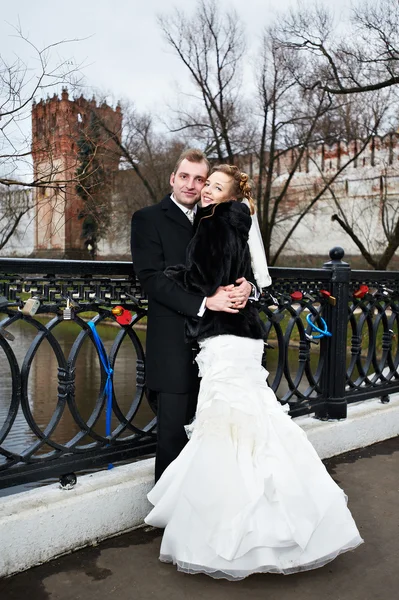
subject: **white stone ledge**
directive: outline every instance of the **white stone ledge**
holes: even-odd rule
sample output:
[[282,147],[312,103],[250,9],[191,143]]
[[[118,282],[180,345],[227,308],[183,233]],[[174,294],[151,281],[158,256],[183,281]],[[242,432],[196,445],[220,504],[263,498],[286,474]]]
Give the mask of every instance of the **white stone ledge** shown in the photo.
[[58,484],[54,484],[9,496],[0,499],[0,578],[48,561],[58,556],[130,530],[141,525],[150,507],[146,496],[153,484],[154,474],[154,458],[79,477],[76,485],[70,490],[61,489]]
[[[80,476],[75,487],[70,490],[63,490],[56,484],[9,496],[0,499],[0,578],[51,560],[58,556],[141,526],[144,518],[150,508],[146,495],[153,485],[154,459],[149,459],[89,475]],[[300,417],[295,420],[305,431],[321,458],[326,458],[399,435],[399,394],[392,396],[389,405],[374,399],[351,405],[348,409],[348,419],[341,421],[320,421],[310,417]]]
[[296,418],[295,422],[303,428],[319,455],[322,459],[334,456],[356,449],[365,447],[377,442],[394,437],[399,436],[399,394],[392,394],[390,398],[390,403],[382,404],[379,399],[375,398],[357,403],[349,404],[348,409],[348,417],[344,420],[333,420],[323,421],[307,416]]

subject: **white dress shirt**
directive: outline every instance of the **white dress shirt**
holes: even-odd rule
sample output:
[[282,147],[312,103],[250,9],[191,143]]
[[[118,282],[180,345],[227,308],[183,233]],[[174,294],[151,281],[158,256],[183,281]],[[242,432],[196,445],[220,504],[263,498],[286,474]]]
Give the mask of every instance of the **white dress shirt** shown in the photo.
[[192,225],[194,221],[194,220],[197,210],[197,205],[196,205],[191,209],[187,208],[187,207],[182,205],[178,202],[174,196],[173,192],[170,197],[171,197],[171,199],[178,207],[187,217],[191,223]]

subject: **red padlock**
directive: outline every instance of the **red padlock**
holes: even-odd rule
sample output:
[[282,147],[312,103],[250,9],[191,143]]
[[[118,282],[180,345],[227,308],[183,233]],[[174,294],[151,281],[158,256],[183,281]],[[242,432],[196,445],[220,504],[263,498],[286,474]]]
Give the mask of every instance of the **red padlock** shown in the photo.
[[331,294],[328,290],[322,289],[321,289],[319,293],[325,299],[327,299],[328,303],[333,306],[337,305],[336,304],[336,298],[333,296]]
[[369,291],[369,287],[367,285],[361,284],[363,285],[360,285],[359,289],[354,291],[353,296],[358,299],[360,299],[364,297],[368,292]]
[[293,301],[298,301],[302,300],[303,296],[302,292],[298,290],[293,292],[290,295]]
[[114,307],[113,307],[111,311],[112,313],[115,317],[117,322],[121,325],[130,325],[130,324],[132,320],[132,316],[129,310],[126,309],[119,305]]

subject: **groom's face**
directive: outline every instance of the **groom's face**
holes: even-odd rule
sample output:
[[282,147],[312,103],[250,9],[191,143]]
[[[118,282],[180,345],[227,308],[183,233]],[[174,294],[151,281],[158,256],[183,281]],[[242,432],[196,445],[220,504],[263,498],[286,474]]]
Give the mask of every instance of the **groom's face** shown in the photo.
[[176,172],[172,173],[170,179],[170,183],[172,187],[174,196],[178,203],[190,209],[199,201],[201,192],[208,175],[208,167],[205,161],[197,162],[192,162],[184,159],[180,164]]

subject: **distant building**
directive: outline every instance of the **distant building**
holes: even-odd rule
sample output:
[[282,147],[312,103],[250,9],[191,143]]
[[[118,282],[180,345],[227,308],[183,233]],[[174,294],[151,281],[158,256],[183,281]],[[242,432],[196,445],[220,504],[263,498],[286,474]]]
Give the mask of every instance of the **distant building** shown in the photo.
[[[2,256],[10,255],[25,256],[33,250],[33,215],[34,211],[33,190],[27,187],[10,186],[0,185],[0,252]],[[21,254],[21,247],[23,250]]]
[[[399,220],[399,134],[395,132],[382,137],[374,136],[359,157],[355,158],[364,143],[360,140],[317,145],[308,149],[290,183],[288,191],[280,207],[280,225],[274,230],[272,249],[276,249],[303,207],[323,189],[325,182],[331,179],[347,162],[352,161],[337,177],[331,187],[333,193],[326,191],[302,220],[292,235],[283,253],[286,263],[293,263],[288,257],[300,256],[300,265],[307,266],[315,263],[313,257],[317,257],[318,264],[332,247],[338,245],[344,248],[347,256],[356,257],[360,255],[360,250],[338,223],[331,220],[332,214],[339,214],[339,205],[343,209],[351,225],[372,253],[379,254],[386,243],[386,233]],[[290,150],[281,155],[277,171],[277,176],[273,182],[273,195],[277,196],[288,178],[292,165],[297,158],[296,150]],[[245,161],[245,167],[256,181],[260,167],[255,157],[249,155]],[[399,268],[399,256],[393,259],[391,267]]]
[[[7,255],[86,259],[91,258],[83,230],[84,220],[80,218],[85,203],[76,191],[76,172],[80,165],[79,142],[87,134],[92,115],[97,115],[109,130],[100,135],[97,153],[100,163],[106,167],[109,184],[109,208],[112,218],[106,233],[97,242],[97,258],[129,260],[130,212],[140,207],[145,200],[138,191],[136,174],[133,169],[119,170],[120,153],[111,136],[121,139],[122,114],[119,105],[114,109],[105,103],[98,105],[94,99],[89,101],[82,97],[71,99],[64,88],[61,96],[34,103],[32,109],[32,152],[35,179],[51,174],[50,185],[34,189],[35,216],[27,215],[17,235],[10,240],[2,251],[3,256]],[[362,141],[338,142],[332,145],[322,144],[309,148],[291,182],[287,193],[279,209],[280,222],[274,231],[272,248],[274,252],[302,209],[322,188],[326,180],[338,172],[347,161],[353,159],[350,165],[336,178],[331,191],[326,192],[299,223],[282,254],[285,264],[312,266],[325,260],[331,247],[339,245],[345,249],[347,257],[355,258],[360,256],[359,249],[338,223],[331,220],[332,214],[339,212],[340,204],[349,219],[366,242],[372,253],[379,253],[385,243],[387,230],[392,227],[399,204],[399,133],[391,133],[383,137],[373,137],[360,157],[354,158],[361,145]],[[280,154],[276,176],[272,186],[273,195],[277,196],[287,180],[292,165],[296,159],[296,149]],[[242,166],[256,182],[259,172],[259,165],[254,154],[239,158]],[[390,265],[399,268],[398,259]]]
[[[36,181],[44,177],[50,180],[47,186],[35,188],[35,202],[36,210],[35,221],[34,255],[38,257],[81,259],[90,258],[82,232],[83,221],[80,217],[83,207],[83,201],[76,191],[76,173],[79,166],[78,141],[88,134],[92,115],[97,115],[110,131],[121,140],[122,113],[119,104],[115,110],[105,103],[98,106],[94,99],[89,101],[84,98],[69,99],[68,91],[64,88],[60,98],[56,95],[50,99],[34,103],[32,109],[32,152],[34,175]],[[106,166],[108,173],[117,173],[120,157],[110,135],[103,131],[98,141],[97,155],[102,165]]]

